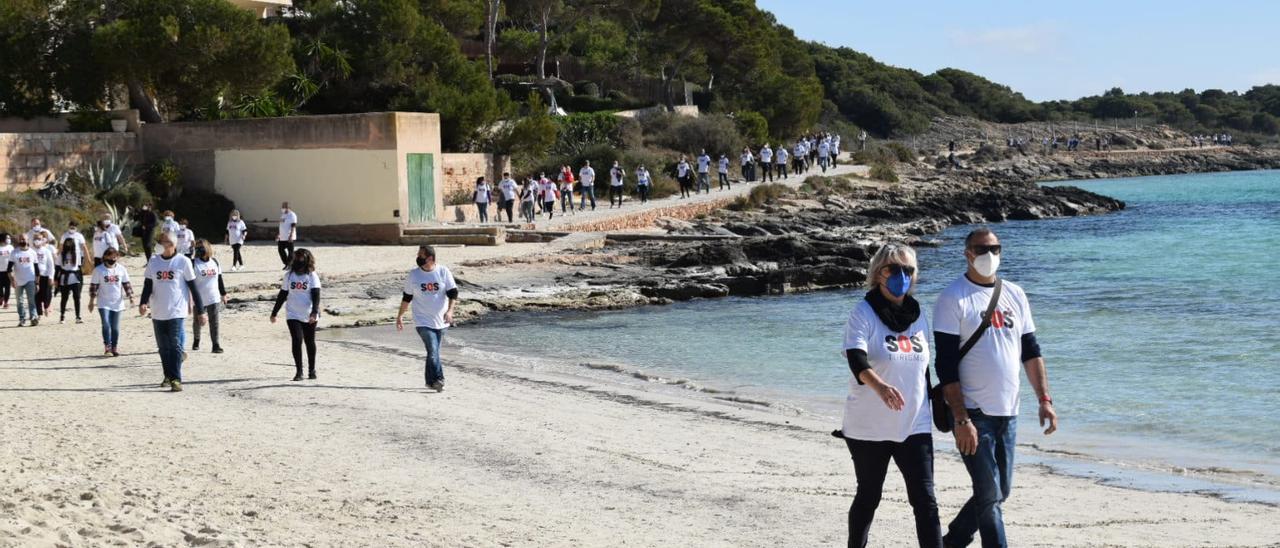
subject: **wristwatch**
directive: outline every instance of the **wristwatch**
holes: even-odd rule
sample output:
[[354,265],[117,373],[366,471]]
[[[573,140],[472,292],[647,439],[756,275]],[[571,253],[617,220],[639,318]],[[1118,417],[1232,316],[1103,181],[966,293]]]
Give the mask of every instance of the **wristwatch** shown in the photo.
[[960,427],[958,426],[963,426],[972,422],[973,421],[969,418],[964,418],[966,419],[960,419],[955,422],[955,426]]

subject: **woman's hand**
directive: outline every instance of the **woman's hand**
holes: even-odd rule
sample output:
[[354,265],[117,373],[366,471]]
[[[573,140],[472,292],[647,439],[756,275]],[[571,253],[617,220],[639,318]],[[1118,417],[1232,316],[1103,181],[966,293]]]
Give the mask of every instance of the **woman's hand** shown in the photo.
[[309,323],[315,325],[318,321],[318,314],[311,314],[309,318]]
[[898,389],[891,385],[886,383],[881,382],[876,384],[873,388],[880,397],[887,407],[895,411],[901,411],[905,406],[905,401],[902,395]]
[[271,315],[273,316],[270,316],[270,322],[274,324],[275,323],[277,322],[277,318],[275,315]]

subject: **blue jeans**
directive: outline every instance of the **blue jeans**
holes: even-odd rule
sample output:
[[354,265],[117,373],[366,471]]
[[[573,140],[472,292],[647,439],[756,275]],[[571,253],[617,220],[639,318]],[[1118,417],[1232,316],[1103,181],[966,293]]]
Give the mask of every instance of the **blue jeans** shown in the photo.
[[439,351],[446,329],[436,329],[420,326],[415,329],[424,343],[427,353],[425,365],[425,381],[428,386],[438,382],[444,383],[444,376]]
[[183,350],[181,335],[183,330],[184,318],[165,320],[152,320],[157,347],[162,363],[165,378],[168,379],[181,381],[182,354]]
[[119,324],[122,312],[99,307],[98,311],[101,319],[102,327],[102,334],[104,345],[111,348],[116,348],[118,345],[120,331]]
[[590,201],[592,211],[596,208],[596,198],[594,188],[594,186],[582,186],[580,193],[581,198],[580,199],[579,209],[584,209],[589,198]]
[[1016,437],[1016,416],[1003,417],[986,415],[976,409],[969,409],[968,413],[978,431],[978,447],[975,455],[961,455],[973,483],[973,494],[950,524],[944,539],[948,546],[965,547],[972,541],[975,533],[980,533],[983,548],[1008,547],[1002,518],[1001,503],[1009,497],[1012,486]]
[[488,202],[478,202],[476,203],[478,214],[478,218],[480,222],[488,222]]
[[25,322],[28,318],[33,319],[38,318],[38,305],[36,295],[36,283],[33,281],[17,287],[17,299],[18,313],[20,322]]

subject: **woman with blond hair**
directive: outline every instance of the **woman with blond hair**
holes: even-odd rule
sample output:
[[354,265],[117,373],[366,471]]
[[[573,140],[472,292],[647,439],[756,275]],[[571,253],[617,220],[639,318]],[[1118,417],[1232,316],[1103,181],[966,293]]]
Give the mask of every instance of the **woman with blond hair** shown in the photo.
[[[203,305],[209,331],[212,353],[219,354],[224,352],[219,343],[219,315],[221,307],[227,303],[227,294],[220,265],[214,257],[212,245],[206,239],[197,239],[194,244],[193,253],[194,257],[193,264],[196,276],[195,285]],[[198,351],[201,340],[201,326],[198,322],[193,327],[194,336],[191,351]]]
[[942,544],[933,477],[932,415],[928,397],[929,324],[912,295],[917,277],[916,253],[907,245],[887,244],[874,254],[867,272],[867,293],[854,307],[845,326],[843,347],[851,372],[842,428],[838,433],[844,438],[853,461],[857,480],[857,490],[848,514],[850,547],[866,546],[871,523],[881,498],[883,485],[890,460],[894,461],[903,476],[909,502],[913,509],[918,542],[921,547],[941,548]]

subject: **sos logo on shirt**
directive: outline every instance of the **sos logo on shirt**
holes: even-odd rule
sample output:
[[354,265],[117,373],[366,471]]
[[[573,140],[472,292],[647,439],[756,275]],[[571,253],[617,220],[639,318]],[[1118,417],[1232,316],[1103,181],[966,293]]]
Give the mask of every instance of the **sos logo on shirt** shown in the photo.
[[115,284],[120,282],[120,276],[116,275],[107,275],[103,277],[103,282],[109,284]]
[[424,292],[433,293],[438,292],[441,286],[440,282],[432,282],[420,284],[420,290]]
[[922,353],[924,350],[923,335],[918,333],[910,337],[903,335],[887,335],[884,340],[886,350],[892,353]]
[[307,290],[309,287],[309,281],[294,281],[290,283],[290,290]]
[[170,281],[176,279],[175,271],[157,271],[155,274],[155,279],[161,281]]
[[214,277],[218,275],[217,270],[213,269],[206,269],[199,272],[200,276],[205,277]]
[[1013,318],[1013,311],[997,309],[993,311],[991,321],[991,328],[996,329],[1013,329],[1015,324]]

